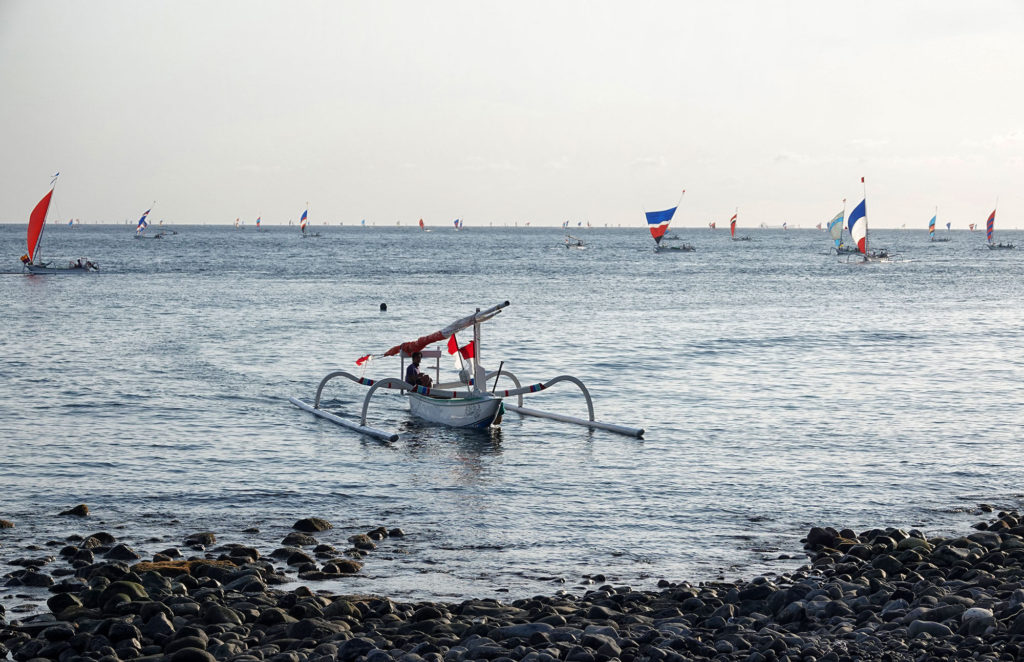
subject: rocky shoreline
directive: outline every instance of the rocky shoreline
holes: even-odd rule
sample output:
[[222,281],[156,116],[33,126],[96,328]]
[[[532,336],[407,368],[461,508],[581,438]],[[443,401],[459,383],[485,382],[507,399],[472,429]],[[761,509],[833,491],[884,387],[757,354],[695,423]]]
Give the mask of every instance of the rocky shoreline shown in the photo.
[[315,534],[331,525],[315,518],[299,520],[280,548],[265,556],[255,548],[238,545],[217,546],[214,533],[197,533],[182,541],[186,554],[172,547],[146,561],[105,532],[48,543],[69,566],[44,572],[55,556],[8,560],[19,569],[0,579],[6,587],[45,586],[52,595],[47,602],[50,613],[19,619],[0,604],[0,659],[102,660],[238,661],[453,662],[464,660],[555,662],[730,660],[769,662],[780,660],[1008,660],[1024,658],[1024,521],[1016,511],[994,514],[961,537],[927,537],[919,531],[888,528],[860,532],[814,527],[804,540],[810,563],[794,572],[734,582],[660,583],[658,591],[635,591],[626,586],[601,585],[580,595],[565,593],[509,601],[483,600],[401,603],[381,596],[333,594],[303,586],[288,591],[278,587],[292,581],[274,562],[297,568],[302,581],[311,583],[359,571],[362,556],[381,538],[403,536],[402,530],[381,528],[348,538],[352,548],[341,551],[318,543]]

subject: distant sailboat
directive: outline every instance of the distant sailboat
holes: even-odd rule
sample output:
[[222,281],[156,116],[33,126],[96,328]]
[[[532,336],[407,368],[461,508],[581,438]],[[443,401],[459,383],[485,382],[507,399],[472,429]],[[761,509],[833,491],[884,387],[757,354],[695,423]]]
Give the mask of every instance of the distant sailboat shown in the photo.
[[309,232],[308,234],[306,229],[308,224],[308,207],[309,203],[307,201],[307,206],[304,210],[300,218],[300,229],[304,238],[309,237],[321,237],[320,233],[316,232]]
[[937,219],[937,206],[935,212],[935,213],[928,222],[929,240],[932,242],[946,242],[950,241],[949,234],[950,223],[947,222],[947,237],[935,237],[935,230]]
[[137,223],[135,237],[139,239],[146,238],[162,238],[163,234],[161,231],[154,235],[149,235],[145,234],[149,224],[146,217],[151,213],[152,206],[144,212]]
[[736,237],[736,229],[738,217],[738,207],[736,211],[730,220],[730,236],[733,241],[749,241],[751,240],[749,236],[744,236]]
[[845,198],[843,210],[830,220],[828,224],[828,231],[831,238],[834,242],[833,250],[838,254],[851,253],[857,253],[856,248],[849,247],[843,243],[843,234],[845,214]]
[[422,218],[420,218],[418,223],[421,230],[421,231],[426,232],[430,232],[430,229],[426,228],[425,224]]
[[861,177],[861,182],[864,189],[864,197],[851,213],[848,220],[848,228],[852,239],[863,262],[891,261],[891,257],[886,250],[869,251],[868,236],[868,221],[866,213],[866,186],[864,177]]
[[52,177],[50,190],[37,204],[30,213],[26,236],[27,248],[27,253],[20,257],[24,269],[31,274],[58,274],[85,273],[91,271],[98,271],[98,266],[92,262],[83,258],[70,262],[67,267],[56,267],[49,263],[42,263],[40,248],[47,215],[55,188],[55,183],[59,172]]
[[645,211],[645,215],[650,232],[656,243],[655,252],[660,252],[668,250],[687,251],[695,251],[692,245],[685,243],[678,245],[663,245],[662,241],[676,210],[681,202],[682,195],[686,193],[684,189],[676,206],[666,210],[650,212]]
[[995,208],[986,221],[986,229],[987,247],[992,250],[1007,249],[1011,249],[1015,248],[1014,244],[1001,242],[997,244],[993,243],[994,225],[996,213],[996,209]]

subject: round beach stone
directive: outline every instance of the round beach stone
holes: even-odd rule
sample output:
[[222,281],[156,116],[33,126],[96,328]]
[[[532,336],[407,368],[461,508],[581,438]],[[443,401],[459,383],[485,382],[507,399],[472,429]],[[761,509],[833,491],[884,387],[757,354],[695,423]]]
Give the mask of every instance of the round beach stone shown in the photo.
[[170,662],[216,662],[216,658],[204,649],[189,647],[185,647],[176,651],[170,657]]
[[348,538],[348,541],[358,549],[367,550],[372,550],[376,548],[376,545],[370,537],[365,534],[356,534]]
[[0,519],[0,529],[15,528],[15,524],[8,520]]
[[292,528],[299,531],[308,532],[320,532],[334,527],[329,521],[321,518],[312,517],[298,520],[293,526]]
[[315,546],[319,543],[314,537],[306,533],[296,531],[288,533],[281,542],[282,545],[291,546]]
[[908,635],[912,638],[916,637],[922,634],[927,634],[936,637],[948,637],[952,635],[952,630],[947,626],[941,623],[921,620],[918,620],[911,623],[908,628]]
[[104,557],[119,560],[138,560],[141,556],[125,544],[117,544],[108,551]]
[[199,532],[188,535],[183,542],[187,546],[201,545],[206,546],[215,544],[216,540],[215,534],[211,532]]
[[60,515],[65,516],[70,516],[85,517],[89,515],[89,510],[86,504],[80,504],[73,507],[63,511],[58,514]]

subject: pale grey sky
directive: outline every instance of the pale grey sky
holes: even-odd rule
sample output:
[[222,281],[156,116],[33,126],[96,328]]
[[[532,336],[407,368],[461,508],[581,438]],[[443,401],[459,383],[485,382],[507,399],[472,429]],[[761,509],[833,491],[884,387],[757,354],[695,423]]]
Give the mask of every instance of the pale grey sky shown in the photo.
[[1024,2],[1017,0],[846,1],[599,1],[275,2],[0,0],[0,221],[24,223],[55,171],[62,171],[55,200],[58,217],[110,222],[133,221],[155,200],[151,222],[211,223],[296,221],[308,200],[312,222],[449,223],[559,225],[564,220],[644,226],[642,211],[669,207],[687,190],[673,226],[725,224],[738,206],[741,226],[780,225],[811,227],[861,199],[860,176],[866,176],[871,227],[923,227],[938,205],[940,223],[982,223],[999,199],[998,227],[1021,226],[1024,213]]

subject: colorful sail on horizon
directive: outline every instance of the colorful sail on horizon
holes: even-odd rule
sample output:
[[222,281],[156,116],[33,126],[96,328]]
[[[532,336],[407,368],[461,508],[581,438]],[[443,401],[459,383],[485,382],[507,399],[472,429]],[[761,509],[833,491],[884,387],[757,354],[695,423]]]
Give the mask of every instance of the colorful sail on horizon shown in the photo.
[[678,205],[666,210],[650,212],[645,212],[646,219],[651,233],[657,244],[660,244],[663,237],[666,232],[678,206]]
[[986,222],[986,231],[987,241],[990,245],[993,241],[994,223],[996,211],[997,210],[993,210]]
[[947,222],[946,224],[947,232],[949,232],[951,228],[951,222]]
[[308,220],[308,209],[303,211],[303,212],[300,218],[300,228],[302,232],[305,232]]
[[424,222],[422,218],[420,218],[419,221],[419,226],[421,230],[425,230],[425,226]]
[[848,222],[848,229],[852,238],[860,253],[866,254],[867,250],[867,229],[866,206],[866,199],[863,199],[850,214]]
[[142,215],[137,224],[136,235],[140,234],[148,227],[148,223],[146,219],[151,210],[151,208],[145,211]]
[[259,229],[260,229],[261,221],[261,217],[258,216],[256,220],[256,228]]
[[844,217],[844,211],[839,212],[828,224],[828,231],[835,244],[836,249],[840,246],[842,241],[842,233]]
[[934,240],[936,222],[937,218],[937,215],[933,215],[929,221],[928,225],[929,237],[930,239]]
[[738,212],[732,216],[730,220],[730,231],[731,237],[735,237],[735,232],[737,221]]
[[39,245],[41,241],[46,218],[54,190],[52,187],[49,191],[37,204],[33,209],[30,215],[27,233],[27,252],[29,264],[33,262]]

